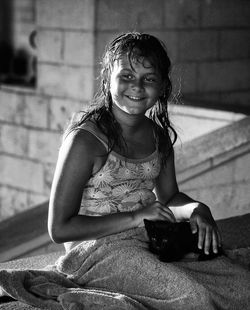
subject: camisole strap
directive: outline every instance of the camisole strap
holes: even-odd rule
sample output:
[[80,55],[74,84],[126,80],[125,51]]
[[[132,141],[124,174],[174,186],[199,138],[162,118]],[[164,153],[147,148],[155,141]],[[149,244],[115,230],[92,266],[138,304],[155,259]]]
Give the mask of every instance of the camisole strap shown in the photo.
[[104,146],[107,151],[108,151],[108,145],[106,141],[105,142],[105,137],[101,137],[104,136],[98,131],[97,126],[93,123],[89,121],[80,126],[76,128],[78,129],[85,130],[89,132],[95,136]]

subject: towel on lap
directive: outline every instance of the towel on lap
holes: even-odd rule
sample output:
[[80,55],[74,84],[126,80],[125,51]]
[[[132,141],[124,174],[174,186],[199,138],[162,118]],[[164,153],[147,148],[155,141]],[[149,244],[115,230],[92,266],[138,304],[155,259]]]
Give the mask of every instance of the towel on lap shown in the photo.
[[0,294],[7,294],[20,301],[42,309],[90,309],[125,309],[129,310],[154,309],[219,309],[250,309],[250,272],[234,263],[227,258],[221,257],[211,261],[201,262],[186,262],[166,263],[160,262],[156,256],[149,252],[145,228],[137,228],[96,240],[75,243],[67,253],[59,258],[55,264],[39,270],[0,270]]

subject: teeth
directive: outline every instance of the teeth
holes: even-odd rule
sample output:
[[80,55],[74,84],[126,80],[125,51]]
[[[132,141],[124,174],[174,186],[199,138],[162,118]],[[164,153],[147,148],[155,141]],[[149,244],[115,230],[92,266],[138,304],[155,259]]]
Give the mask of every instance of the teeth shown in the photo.
[[128,96],[130,99],[135,100],[141,100],[143,98],[140,97]]

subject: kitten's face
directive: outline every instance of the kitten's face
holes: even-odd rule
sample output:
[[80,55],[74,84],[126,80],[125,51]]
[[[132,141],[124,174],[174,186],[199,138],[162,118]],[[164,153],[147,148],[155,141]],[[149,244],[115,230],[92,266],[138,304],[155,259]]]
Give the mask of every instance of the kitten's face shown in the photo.
[[145,220],[144,221],[145,227],[148,233],[151,237],[163,238],[164,237],[169,236],[175,232],[175,226],[170,224],[169,222],[167,226],[166,223],[166,221],[157,221],[157,225],[155,224],[156,222]]
[[162,221],[158,221],[157,224],[157,228],[154,222],[146,220],[144,220],[146,230],[151,243],[151,246],[154,251],[158,253],[164,251],[167,247],[169,242],[169,238],[174,232],[174,227],[171,225],[166,225],[166,222]]

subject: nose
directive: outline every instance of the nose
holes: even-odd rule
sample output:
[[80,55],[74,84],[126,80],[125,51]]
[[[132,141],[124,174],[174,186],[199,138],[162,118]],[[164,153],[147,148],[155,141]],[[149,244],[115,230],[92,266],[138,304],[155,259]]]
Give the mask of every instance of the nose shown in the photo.
[[144,89],[144,85],[142,80],[140,79],[136,79],[132,81],[132,85],[131,85],[133,90],[139,91],[143,91]]

